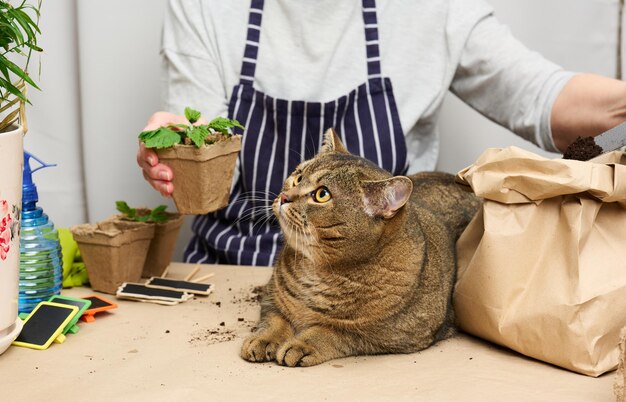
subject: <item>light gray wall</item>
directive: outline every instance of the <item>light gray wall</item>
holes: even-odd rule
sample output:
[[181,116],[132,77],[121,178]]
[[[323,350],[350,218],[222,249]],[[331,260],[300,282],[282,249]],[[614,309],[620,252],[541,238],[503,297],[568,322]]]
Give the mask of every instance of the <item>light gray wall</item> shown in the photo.
[[[40,204],[55,222],[65,226],[84,222],[87,217],[86,212],[87,203],[84,196],[81,151],[81,111],[79,93],[78,71],[77,36],[75,20],[75,0],[55,0],[54,5],[44,1],[40,26],[42,33],[38,42],[45,51],[39,56],[34,56],[30,66],[30,73],[38,83],[41,91],[30,89],[29,96],[33,106],[28,106],[27,111],[29,130],[24,140],[24,148],[47,163],[56,163],[57,167],[43,169],[33,174],[33,179],[37,186],[40,198]],[[40,62],[41,72],[37,73]],[[33,168],[39,164],[32,163]]]
[[[100,220],[115,213],[115,200],[125,200],[131,205],[152,207],[165,203],[173,210],[173,203],[152,190],[144,180],[136,164],[137,136],[152,113],[160,109],[159,64],[160,36],[165,0],[141,0],[125,1],[56,0],[52,3],[45,1],[42,7],[40,46],[45,49],[40,57],[42,69],[37,81],[43,91],[30,91],[33,105],[28,110],[30,131],[25,140],[25,147],[44,161],[58,166],[36,172],[34,176],[40,195],[40,205],[58,227],[67,227],[76,224]],[[178,260],[182,254],[182,248],[189,236],[189,223],[185,224],[176,255]]]
[[[166,201],[150,188],[143,179],[135,161],[138,134],[151,114],[160,108],[159,69],[160,58],[158,54],[162,17],[166,0],[101,1],[89,0],[55,0],[43,3],[41,26],[42,30],[41,45],[45,50],[41,57],[42,68],[39,81],[43,92],[31,91],[33,106],[29,108],[30,131],[25,140],[27,148],[47,162],[58,163],[58,167],[43,170],[34,174],[40,193],[40,204],[57,225],[65,227],[86,221],[95,222],[115,212],[114,201],[124,199],[132,205],[155,206]],[[618,0],[491,0],[497,14],[523,42],[569,69],[615,75],[616,64]],[[485,119],[450,95],[445,102],[440,121],[441,151],[439,169],[454,173],[473,162],[486,147],[516,145],[535,150],[532,146]],[[189,220],[183,228],[175,258],[180,259],[182,247],[189,237]]]
[[159,194],[152,190],[144,180],[135,160],[137,149],[137,136],[152,113],[160,109],[159,66],[160,62],[159,49],[164,1],[146,0],[109,0],[105,1],[77,1],[78,31],[78,45],[83,147],[85,161],[86,189],[90,220],[99,220],[115,212],[115,200],[125,200],[131,205],[145,204],[150,207],[163,202]]
[[[545,57],[571,71],[596,73],[612,77],[616,76],[617,60],[619,15],[619,0],[527,0],[523,1],[499,0],[491,0],[498,18],[508,25],[514,35],[530,48],[541,53]],[[486,148],[495,147],[517,146],[551,158],[560,157],[560,154],[553,154],[545,152],[478,114],[450,93],[445,100],[439,123],[441,146],[438,170],[455,173],[472,163]]]

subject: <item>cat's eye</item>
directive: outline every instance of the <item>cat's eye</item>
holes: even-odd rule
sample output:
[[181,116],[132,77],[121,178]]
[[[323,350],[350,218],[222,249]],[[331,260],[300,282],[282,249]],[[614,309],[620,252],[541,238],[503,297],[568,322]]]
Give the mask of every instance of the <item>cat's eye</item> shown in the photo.
[[331,194],[329,190],[325,187],[321,187],[314,191],[312,195],[315,202],[322,203],[328,202],[331,198]]
[[302,177],[303,176],[299,175],[295,177],[293,181],[293,185],[296,186],[302,181]]

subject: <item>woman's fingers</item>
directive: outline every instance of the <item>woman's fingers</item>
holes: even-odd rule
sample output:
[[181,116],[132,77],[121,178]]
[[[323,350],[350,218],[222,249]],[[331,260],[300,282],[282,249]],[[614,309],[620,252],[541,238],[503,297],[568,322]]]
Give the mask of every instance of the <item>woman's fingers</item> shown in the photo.
[[146,180],[152,187],[165,197],[170,197],[173,192],[173,185],[170,181],[156,180],[151,178],[146,171],[143,171],[143,175]]
[[[163,195],[169,197],[173,192],[173,172],[169,167],[159,162],[158,156],[154,150],[146,148],[140,140],[136,158],[145,179],[152,187]],[[149,118],[148,122],[143,131],[151,131],[163,126],[174,124],[183,124],[188,125],[189,121],[184,116],[166,112],[156,112]],[[194,125],[204,125],[209,122],[204,118],[200,118]]]
[[144,144],[140,142],[137,154],[137,163],[141,168],[144,177],[153,188],[165,196],[171,196],[173,189],[173,185],[172,181],[173,177],[173,172],[166,164],[159,163],[157,154],[153,150],[145,148]]
[[189,122],[184,116],[162,111],[155,113],[150,117],[146,126],[143,131],[147,131],[154,130],[162,126],[173,124],[189,124]]
[[152,150],[146,148],[144,144],[140,140],[139,146],[136,157],[137,162],[140,167],[144,168],[144,165],[153,166],[158,165],[158,157],[156,153]]

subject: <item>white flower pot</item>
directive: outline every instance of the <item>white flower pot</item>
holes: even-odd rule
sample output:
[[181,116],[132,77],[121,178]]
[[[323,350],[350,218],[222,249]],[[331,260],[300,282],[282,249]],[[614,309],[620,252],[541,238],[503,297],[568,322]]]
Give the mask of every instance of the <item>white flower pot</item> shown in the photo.
[[21,331],[22,322],[18,317],[18,299],[20,248],[19,241],[20,215],[22,203],[23,138],[23,131],[21,127],[14,127],[9,131],[0,133],[0,354],[4,352]]

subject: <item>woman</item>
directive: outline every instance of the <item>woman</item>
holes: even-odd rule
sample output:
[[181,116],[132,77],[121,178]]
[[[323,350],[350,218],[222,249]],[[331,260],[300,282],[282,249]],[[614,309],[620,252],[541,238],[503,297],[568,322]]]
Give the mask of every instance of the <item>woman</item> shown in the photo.
[[[544,149],[562,152],[576,137],[596,135],[626,119],[626,85],[619,81],[595,75],[569,73],[524,47],[494,17],[491,7],[482,0],[343,0],[291,1],[287,0],[171,1],[165,21],[162,49],[164,68],[166,110],[181,112],[186,105],[200,110],[208,117],[220,115],[236,119],[246,126],[236,180],[228,207],[211,215],[196,217],[193,226],[194,235],[184,254],[187,262],[270,265],[279,250],[279,226],[268,223],[258,208],[270,204],[286,177],[299,162],[317,153],[324,130],[334,126],[351,152],[366,157],[396,175],[434,169],[439,151],[435,123],[444,95],[449,90],[484,115]],[[171,169],[159,162],[155,153],[140,146],[137,158],[147,181],[165,197],[173,192]],[[183,116],[160,111],[152,116],[145,130],[185,121]]]

